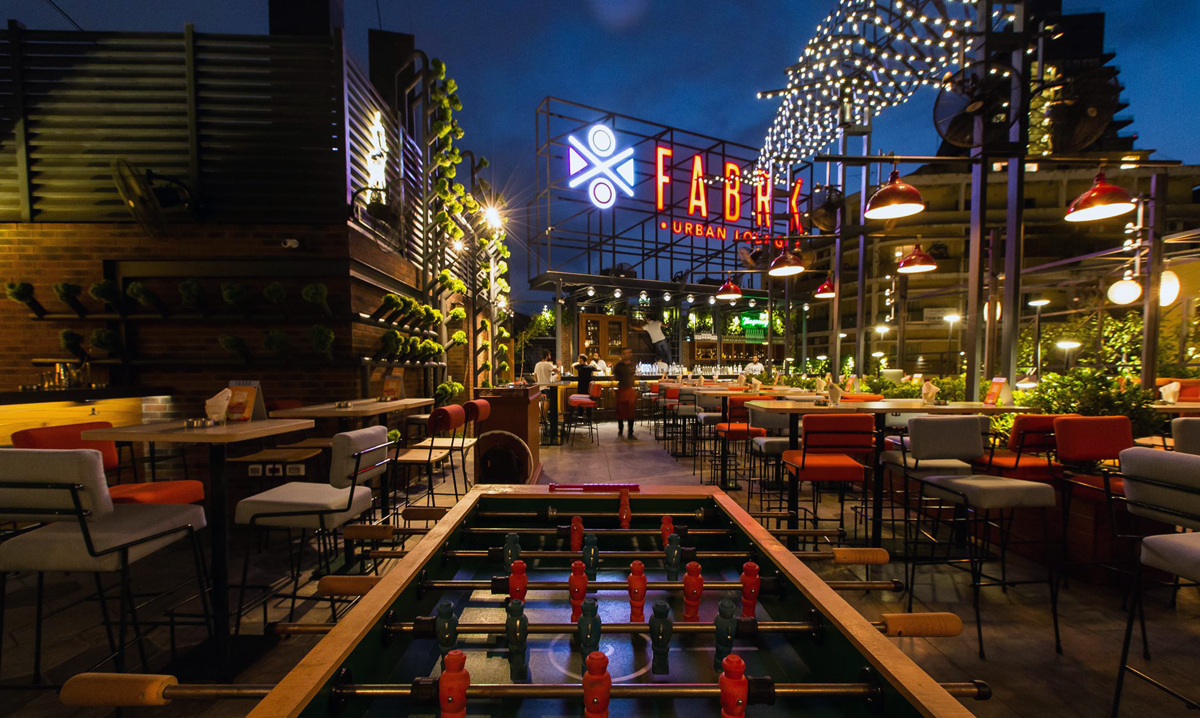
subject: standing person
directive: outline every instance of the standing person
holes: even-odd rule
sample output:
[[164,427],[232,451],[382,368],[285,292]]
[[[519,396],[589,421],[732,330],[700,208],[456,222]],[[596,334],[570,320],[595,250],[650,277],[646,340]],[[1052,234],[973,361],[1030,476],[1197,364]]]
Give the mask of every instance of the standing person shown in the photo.
[[750,363],[745,366],[743,371],[747,375],[757,375],[762,373],[765,371],[765,367],[760,361],[758,355],[753,355]]
[[591,381],[596,370],[589,362],[586,355],[581,353],[573,367],[577,380],[577,385],[576,394],[588,395]]
[[628,421],[628,440],[636,440],[634,433],[634,423],[636,408],[637,391],[635,385],[636,368],[633,361],[633,350],[628,347],[623,347],[621,351],[621,361],[614,365],[613,374],[617,380],[618,384],[616,395],[616,416],[618,424],[618,435],[623,437],[624,425]]
[[609,367],[608,366],[601,356],[598,350],[593,349],[592,354],[592,364],[596,369],[598,374],[608,374]]
[[554,382],[554,374],[557,373],[557,367],[551,360],[552,353],[548,350],[543,350],[542,359],[534,367],[535,382],[543,386]]
[[651,319],[643,324],[642,328],[646,331],[653,346],[656,356],[669,364],[671,360],[670,347],[663,329],[670,329],[664,326],[661,322],[656,319]]

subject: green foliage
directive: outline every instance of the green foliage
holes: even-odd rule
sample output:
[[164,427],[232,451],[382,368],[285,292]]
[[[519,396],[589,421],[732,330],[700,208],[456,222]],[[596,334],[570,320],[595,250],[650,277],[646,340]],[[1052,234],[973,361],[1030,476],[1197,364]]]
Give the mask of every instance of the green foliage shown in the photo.
[[317,353],[324,354],[328,359],[332,359],[332,355],[331,351],[335,338],[334,332],[327,327],[318,324],[312,326],[309,331],[310,341],[313,348]]
[[434,394],[435,404],[439,406],[443,405],[449,402],[459,395],[464,389],[463,385],[457,382],[449,381],[441,384],[436,387]]
[[491,362],[486,361],[480,366],[480,370],[485,372],[489,372],[493,369]]
[[456,346],[466,345],[468,341],[467,335],[464,331],[460,330],[454,333],[451,338],[451,343]]
[[120,291],[115,281],[110,279],[106,279],[92,285],[89,289],[89,295],[95,299],[106,303],[115,308],[120,305],[121,299]]
[[399,295],[392,293],[384,294],[381,304],[386,311],[391,312],[397,311],[403,307],[403,303],[402,299]]
[[921,392],[922,384],[910,382],[899,384],[892,384],[892,386],[884,388],[880,393],[887,399],[912,399],[921,398]]
[[186,306],[193,307],[200,307],[203,303],[204,289],[202,284],[197,280],[193,278],[182,280],[178,285],[178,289],[182,303]]
[[249,301],[249,295],[244,285],[236,282],[228,281],[221,284],[222,298],[225,303],[234,307],[243,307]]
[[497,368],[498,372],[503,375],[509,371],[510,367],[509,363],[506,361],[501,361]]
[[930,379],[931,383],[940,389],[937,395],[937,400],[956,401],[965,401],[965,375],[957,375],[946,377],[935,377]]
[[503,326],[499,326],[496,333],[498,338],[502,339],[506,339],[511,338],[511,335],[507,328]]
[[20,303],[26,303],[34,299],[34,287],[31,283],[25,282],[8,282],[6,285],[6,294],[10,300]]
[[250,358],[249,350],[243,338],[234,335],[226,334],[221,334],[218,340],[219,345],[228,352],[238,354],[243,360],[248,362]]
[[505,357],[509,354],[509,349],[507,345],[503,344],[497,344],[493,352],[495,356],[500,357]]
[[882,394],[888,389],[896,386],[895,382],[889,380],[875,375],[868,375],[863,377],[860,383],[863,387],[859,390],[864,393]]
[[464,307],[454,307],[450,312],[447,319],[451,322],[460,322],[466,319],[466,313]]
[[441,59],[433,58],[430,62],[430,68],[435,78],[442,81],[445,77],[446,69],[445,63]]
[[290,356],[291,348],[291,341],[287,333],[282,330],[276,329],[271,329],[266,332],[263,341],[264,348],[282,357],[286,358]]
[[486,351],[486,350],[490,349],[491,345],[491,341],[484,339],[486,340],[481,341],[478,346],[480,350]]
[[130,283],[126,289],[126,294],[137,301],[141,305],[153,308],[161,312],[164,308],[163,302],[159,296],[142,282],[135,281]]
[[271,303],[277,306],[283,306],[287,299],[287,291],[283,284],[278,280],[267,285],[263,291],[263,296]]
[[1125,381],[1123,389],[1116,379],[1097,369],[1086,367],[1078,367],[1066,374],[1046,374],[1038,384],[1023,397],[1029,406],[1040,409],[1043,413],[1075,413],[1087,416],[1107,416],[1120,415],[1129,417],[1133,424],[1135,435],[1141,436],[1152,432],[1162,426],[1164,419],[1151,407],[1154,392],[1143,390],[1135,382]]
[[327,303],[328,295],[328,289],[326,285],[322,283],[312,283],[305,286],[302,291],[302,298],[307,302],[318,305]]
[[1194,367],[1189,367],[1188,365],[1175,362],[1159,362],[1157,375],[1160,377],[1171,378],[1200,378],[1200,368]]
[[82,292],[82,288],[80,285],[66,282],[61,282],[53,284],[52,288],[56,296],[65,303],[70,304],[80,296]]
[[402,435],[400,430],[389,430],[387,436],[388,442],[394,444],[400,442]]
[[114,330],[105,328],[98,328],[93,331],[90,339],[90,343],[93,347],[107,352],[112,356],[120,355],[123,351],[119,333]]
[[84,337],[78,333],[70,329],[64,329],[59,333],[60,342],[60,346],[64,349],[74,352],[82,347],[83,343]]
[[467,286],[462,280],[452,275],[448,269],[442,269],[438,277],[438,282],[441,287],[448,292],[452,293],[463,294],[467,293]]
[[381,338],[381,344],[383,351],[385,357],[395,356],[401,348],[402,336],[399,331],[393,330],[389,330],[384,333]]

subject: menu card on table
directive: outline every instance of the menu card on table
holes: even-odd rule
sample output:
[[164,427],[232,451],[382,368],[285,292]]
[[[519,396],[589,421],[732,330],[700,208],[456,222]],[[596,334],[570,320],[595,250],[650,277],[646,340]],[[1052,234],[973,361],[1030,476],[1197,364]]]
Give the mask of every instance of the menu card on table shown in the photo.
[[1002,406],[1012,406],[1013,400],[1011,389],[1008,385],[1006,377],[994,377],[983,402],[986,405],[993,406],[998,404]]
[[392,400],[403,398],[404,393],[403,380],[402,376],[391,375],[384,378],[383,388],[381,397],[385,399]]
[[230,386],[231,395],[225,418],[229,421],[250,421],[253,416],[258,389],[254,386]]

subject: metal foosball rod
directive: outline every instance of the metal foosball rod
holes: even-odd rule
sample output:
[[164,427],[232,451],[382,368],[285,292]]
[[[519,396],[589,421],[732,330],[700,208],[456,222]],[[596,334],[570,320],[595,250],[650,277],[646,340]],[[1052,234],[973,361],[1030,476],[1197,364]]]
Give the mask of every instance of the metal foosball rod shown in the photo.
[[[508,576],[479,580],[468,579],[426,580],[420,583],[421,588],[427,590],[489,590],[496,595],[508,595]],[[894,579],[874,581],[825,581],[826,586],[834,590],[855,590],[900,592],[904,590],[903,582]],[[628,584],[624,582],[600,581],[589,581],[586,587],[587,592],[600,591],[628,591]],[[555,590],[564,591],[569,589],[569,581],[529,581],[526,586],[527,590]],[[687,589],[683,581],[648,581],[644,587],[648,590],[674,591]],[[705,580],[702,587],[706,590],[742,590],[742,583],[738,581],[715,580]],[[774,577],[763,577],[763,591],[776,590],[780,584]]]
[[[384,525],[348,525],[343,528],[343,535],[351,541],[365,541],[386,540],[397,537],[426,535],[431,529],[425,528]],[[544,528],[516,527],[469,527],[461,530],[468,535],[504,535],[510,533],[518,533],[524,536],[554,536],[569,540],[571,533],[570,525]],[[767,529],[775,537],[825,538],[845,538],[845,529]],[[661,537],[661,529],[588,528],[585,532],[600,537]],[[711,537],[728,538],[734,535],[733,528],[690,528],[681,526],[675,528],[678,535],[690,537]]]
[[[244,685],[180,684],[174,676],[151,674],[83,673],[69,678],[58,693],[62,704],[73,707],[105,707],[110,708],[166,706],[177,700],[263,699],[275,687],[267,685]],[[883,687],[877,683],[776,683],[769,677],[741,677],[741,698],[748,704],[771,703],[778,697],[801,698],[883,698]],[[550,698],[583,699],[592,692],[581,683],[565,684],[468,684],[454,687],[466,698],[485,699],[527,699]],[[419,679],[410,684],[352,684],[332,685],[330,691],[334,699],[411,699],[422,704],[435,705],[439,703],[439,679]],[[725,698],[730,691],[717,683],[617,683],[605,689],[605,699],[690,698]],[[984,681],[939,683],[951,695],[958,698],[988,699],[992,692]],[[454,672],[443,672],[442,676],[453,676]]]
[[[961,634],[963,627],[961,619],[954,613],[932,612],[907,614],[883,614],[880,621],[870,623],[873,627],[889,637],[954,637]],[[734,637],[747,638],[761,633],[814,634],[824,631],[824,624],[816,621],[777,622],[742,618],[737,620]],[[436,638],[435,618],[427,615],[414,622],[384,624],[383,632],[393,635],[409,635],[415,638]],[[336,623],[278,623],[268,625],[268,633],[281,636],[322,635],[329,632]],[[504,623],[456,623],[458,635],[504,635],[508,629]],[[577,630],[577,623],[529,623],[527,628],[529,635],[557,635],[573,633]],[[649,632],[650,626],[648,622],[601,623],[601,632],[605,634],[644,634]],[[714,623],[681,623],[673,623],[672,631],[677,634],[714,634],[718,630]]]
[[[610,511],[580,511],[560,512],[551,506],[539,511],[478,511],[473,516],[482,519],[527,519],[553,521],[560,516],[580,517],[586,519],[617,519],[619,515]],[[703,522],[715,519],[719,515],[714,509],[710,508],[686,512],[634,512],[629,515],[630,520],[647,519],[660,520],[664,515],[675,519],[687,519]],[[785,511],[760,511],[747,513],[754,518],[785,519],[792,517],[792,513]]]
[[[849,547],[836,547],[829,551],[795,551],[791,554],[804,561],[828,561],[836,565],[884,565],[889,563],[890,557],[886,549]],[[752,560],[756,555],[745,551],[703,551],[684,548],[682,557],[684,561],[710,559]],[[483,550],[446,550],[443,555],[448,559],[485,559],[492,562],[505,562],[504,547],[494,547]],[[599,550],[599,560],[646,560],[663,559],[663,551],[614,551]],[[544,550],[522,550],[518,553],[521,559],[552,559],[573,560],[581,558],[583,552]],[[409,552],[401,550],[377,549],[363,552],[366,557],[372,559],[391,559],[402,558]]]

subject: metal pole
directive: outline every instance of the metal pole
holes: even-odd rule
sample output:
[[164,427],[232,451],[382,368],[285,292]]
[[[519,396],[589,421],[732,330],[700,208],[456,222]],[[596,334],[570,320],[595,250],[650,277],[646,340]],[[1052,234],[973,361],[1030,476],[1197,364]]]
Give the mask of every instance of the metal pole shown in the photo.
[[904,370],[907,314],[907,275],[898,275],[896,308],[897,320],[897,368]]
[[809,308],[807,304],[805,304],[802,311],[801,328],[801,361],[802,373],[806,373],[807,369],[807,324]]
[[1041,374],[1042,357],[1041,338],[1041,322],[1040,317],[1042,308],[1039,304],[1035,309],[1035,370],[1034,374],[1040,382]]
[[[867,242],[865,213],[869,199],[870,181],[869,167],[865,165],[861,167],[859,221],[859,225],[862,229],[858,239],[858,253],[856,315],[856,334],[855,373],[861,377],[865,376],[868,335],[866,328],[866,296],[867,292],[866,247]],[[864,156],[870,156],[870,134],[867,132],[862,134]]]
[[[842,294],[841,269],[843,254],[843,236],[846,223],[846,209],[844,204],[837,212],[836,220],[834,253],[832,260],[833,281],[835,294],[830,304],[829,335],[829,344],[830,372],[832,379],[836,382],[840,380],[841,348],[840,336],[841,328],[841,298]],[[840,162],[837,166],[837,185],[844,194],[846,186],[846,163]],[[839,133],[838,146],[839,154],[846,154],[846,137],[844,131]]]
[[1151,177],[1149,208],[1149,220],[1145,235],[1149,250],[1147,291],[1144,312],[1144,325],[1142,355],[1142,389],[1153,391],[1156,385],[1158,350],[1158,336],[1160,325],[1160,310],[1159,301],[1163,263],[1163,249],[1162,238],[1165,228],[1167,174],[1160,172]]
[[[1000,374],[1008,379],[1009,385],[1015,385],[1019,339],[1020,274],[1023,262],[1023,232],[1025,156],[1028,140],[1028,112],[1020,111],[1008,137],[1016,145],[1008,163],[1008,179],[1005,260],[1004,312],[1000,348]],[[1028,83],[1021,80],[1026,67],[1025,44],[1026,2],[1014,2],[1012,12],[1015,18],[1012,24],[1013,32],[1023,40],[1015,44],[1010,63],[1014,70],[1011,98],[1011,107],[1028,108]],[[990,22],[991,1],[985,10],[988,14],[984,22]]]

